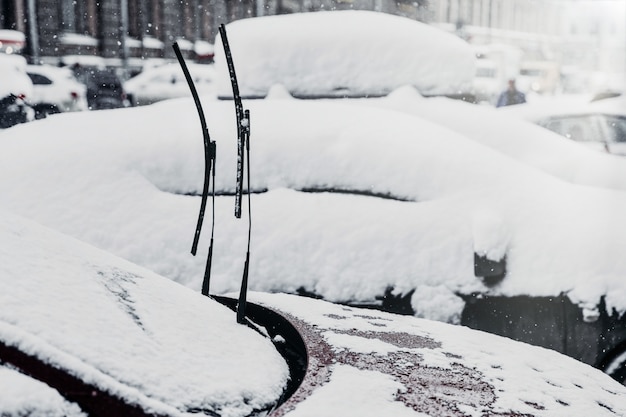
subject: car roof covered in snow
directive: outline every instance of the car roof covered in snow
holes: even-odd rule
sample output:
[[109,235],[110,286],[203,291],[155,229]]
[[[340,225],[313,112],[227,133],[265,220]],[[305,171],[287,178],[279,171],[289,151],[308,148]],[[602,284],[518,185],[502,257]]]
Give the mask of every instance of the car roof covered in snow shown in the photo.
[[[293,96],[304,97],[382,96],[403,85],[413,85],[424,95],[457,94],[470,91],[474,75],[474,53],[469,44],[457,37],[442,30],[408,18],[382,13],[352,10],[293,14],[244,19],[230,23],[226,26],[230,48],[237,53],[234,61],[242,97],[264,97],[275,84],[283,85]],[[218,96],[232,96],[221,40],[216,41],[215,61],[218,77],[216,81]]]

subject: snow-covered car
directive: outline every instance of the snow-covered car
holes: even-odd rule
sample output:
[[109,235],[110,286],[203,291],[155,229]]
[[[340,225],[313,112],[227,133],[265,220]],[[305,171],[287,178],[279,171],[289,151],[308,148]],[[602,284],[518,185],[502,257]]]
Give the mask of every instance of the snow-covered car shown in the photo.
[[[450,122],[432,122],[399,105],[408,91],[414,101],[426,100],[411,87],[399,87],[385,99],[298,100],[274,83],[264,99],[245,102],[251,113],[251,169],[254,215],[250,265],[250,285],[253,290],[305,294],[350,305],[367,305],[475,327],[492,325],[490,330],[555,349],[619,376],[626,367],[623,357],[626,335],[625,260],[621,252],[626,236],[623,160],[613,156],[591,152],[546,131],[549,140],[532,139],[542,128],[518,121],[508,134],[488,124],[463,125],[472,117],[470,113],[443,112]],[[206,172],[194,103],[189,97],[107,114],[66,114],[0,136],[0,205],[137,263],[192,288],[200,288],[206,260],[189,255],[190,238]],[[237,159],[233,102],[204,97],[208,126],[217,143],[215,216],[217,220],[212,281],[214,295],[235,291],[246,248],[246,223],[231,217]],[[510,300],[523,300],[524,314],[505,311],[517,305]],[[449,103],[442,98],[431,98],[433,107]],[[199,247],[208,248],[209,238],[203,235]],[[522,144],[523,132],[528,132],[530,144]],[[555,156],[558,150],[567,150],[560,161]],[[501,314],[494,318],[494,299]],[[272,19],[272,30],[281,21]],[[401,41],[389,44],[402,49]]]
[[626,157],[626,100],[620,97],[609,99],[587,103],[576,102],[569,105],[545,99],[540,101],[526,104],[514,109],[506,109],[507,113],[523,118],[560,135],[594,149]]
[[[269,94],[310,98],[343,97],[351,103],[392,109],[440,124],[509,156],[572,183],[626,190],[626,163],[618,158],[592,152],[517,117],[506,117],[503,111],[441,96],[459,97],[452,92],[465,91],[475,77],[471,70],[487,59],[474,59],[477,51],[456,37],[401,17],[362,11],[286,15],[257,19],[246,19],[228,24],[229,42],[233,49],[239,52],[235,58],[241,93],[245,97],[264,97]],[[492,64],[498,63],[500,77],[513,74],[521,51],[497,45],[487,50],[481,49],[480,56],[489,56]],[[233,95],[219,38],[215,58],[218,75],[216,82],[220,98]],[[324,36],[285,43],[286,33],[300,26],[304,37],[308,27],[318,27],[324,25]],[[409,47],[405,42],[408,33],[414,34],[412,41],[419,44],[420,60],[408,62],[404,53]],[[323,60],[324,71],[319,71],[306,60],[313,58]],[[411,65],[410,71],[415,77],[393,70],[394,66]],[[333,93],[336,86],[344,84],[350,79],[351,87],[346,91]],[[373,56],[369,53],[387,57],[383,61],[372,64]],[[371,31],[371,27],[384,28],[384,37]],[[371,50],[364,51],[362,45],[373,45]],[[371,86],[379,86],[375,92]]]
[[88,109],[95,110],[123,108],[129,106],[128,100],[121,80],[114,69],[89,66],[80,65],[73,65],[71,68],[77,80],[84,84],[87,89],[87,99]]
[[[368,11],[345,10],[341,11],[290,14],[238,20],[228,25],[229,41],[232,49],[238,51],[235,62],[242,98],[264,97],[276,83],[282,85],[292,96],[302,98],[339,97],[370,97],[383,96],[400,87],[410,84],[425,96],[442,95],[460,97],[471,94],[475,70],[475,53],[469,44],[456,36],[423,23],[404,17]],[[216,86],[218,97],[231,97],[230,83],[222,46],[218,39],[215,46]]]
[[0,53],[9,55],[14,54],[19,54],[22,50],[26,44],[26,38],[24,33],[16,30],[8,29],[0,29]]
[[520,65],[520,71],[516,81],[517,87],[522,91],[527,93],[546,94],[555,94],[560,86],[560,66],[558,62],[552,61],[522,61]]
[[626,416],[626,389],[596,369],[551,351],[457,326],[338,305],[286,294],[250,293],[245,323],[238,324],[230,308],[237,304],[235,299],[205,297],[150,271],[10,213],[2,212],[0,223],[0,250],[4,257],[0,274],[0,415],[7,417],[30,415],[77,417],[88,416],[251,416],[286,417],[332,415],[422,416],[427,415]]
[[[128,96],[130,102],[133,106],[150,104],[167,99],[185,97],[189,96],[189,88],[179,64],[166,64],[161,66],[147,69],[128,80],[124,84],[124,88]],[[215,70],[212,65],[202,64],[195,64],[189,63],[188,67],[199,94],[206,95],[214,93],[214,87],[213,83],[215,76]]]
[[[520,337],[541,336],[542,340],[532,339],[599,367],[619,352],[626,335],[623,275],[626,263],[620,248],[626,244],[626,225],[621,215],[626,206],[624,192],[567,183],[436,124],[394,110],[354,105],[341,101],[311,101],[271,98],[247,103],[252,116],[251,159],[253,226],[249,283],[251,290],[313,295],[330,301],[389,309],[405,306],[404,312],[431,319],[466,324],[468,308],[494,298],[528,297],[539,304],[568,305],[568,316],[586,338],[564,339],[559,329],[533,315],[518,315],[532,321],[532,333],[519,326]],[[194,289],[200,288],[206,260],[188,254],[204,172],[202,139],[192,99],[178,99],[118,112],[65,113],[0,135],[0,205],[139,264]],[[204,101],[208,125],[217,144],[215,216],[217,220],[213,263],[212,294],[236,291],[245,252],[246,224],[232,216],[236,158],[235,124],[232,102],[208,99]],[[497,278],[475,269],[475,256],[506,268]],[[202,235],[199,248],[209,247],[208,236]],[[568,339],[567,347],[552,343]],[[599,337],[611,329],[610,338]],[[604,216],[588,216],[603,211]]]
[[[399,111],[439,124],[521,162],[539,169],[551,175],[571,183],[626,191],[626,161],[617,156],[597,152],[541,127],[519,116],[526,110],[538,107],[528,105],[508,106],[496,109],[489,106],[477,106],[470,103],[443,97],[425,98],[411,88],[404,87],[385,97],[355,101],[355,104],[381,107]],[[619,114],[619,108],[625,104],[616,100],[613,105],[607,100],[603,105],[600,101],[594,106],[598,112]],[[563,108],[571,105],[570,99],[564,99],[551,107]]]
[[34,120],[34,111],[28,103],[33,94],[33,86],[25,71],[27,64],[26,59],[20,55],[0,53],[0,79],[4,80],[0,84],[0,128],[5,128],[10,127],[19,123],[23,123]]
[[494,104],[496,101],[498,96],[504,88],[503,77],[501,70],[495,61],[487,59],[477,59],[476,64],[476,72],[473,84],[473,90],[477,102],[482,103]]
[[48,115],[63,112],[87,110],[86,86],[78,81],[70,69],[62,67],[56,67],[48,65],[29,65],[26,70],[33,84],[33,94],[30,101],[36,112],[36,118],[42,118]]

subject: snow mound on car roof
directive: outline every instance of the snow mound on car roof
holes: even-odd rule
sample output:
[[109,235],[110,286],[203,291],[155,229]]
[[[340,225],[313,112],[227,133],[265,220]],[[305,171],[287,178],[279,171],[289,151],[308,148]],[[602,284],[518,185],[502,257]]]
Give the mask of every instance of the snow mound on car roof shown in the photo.
[[[282,84],[295,96],[313,97],[328,96],[381,96],[403,85],[413,85],[424,95],[458,94],[470,90],[474,74],[474,54],[469,45],[460,38],[428,25],[403,17],[367,11],[327,11],[245,19],[227,24],[227,35],[234,58],[241,95],[254,97],[265,96],[273,85]],[[217,91],[220,96],[232,96],[222,44],[219,38],[216,42],[215,62],[218,74]]]
[[[231,310],[184,287],[128,262],[15,216],[3,212],[0,218],[0,287],[0,343],[17,348],[56,368],[62,369],[101,390],[143,408],[166,414],[196,410],[233,416],[244,416],[273,404],[281,395],[288,377],[287,365],[269,340],[247,327],[238,325]],[[0,391],[0,414],[4,415],[2,405],[5,391]]]

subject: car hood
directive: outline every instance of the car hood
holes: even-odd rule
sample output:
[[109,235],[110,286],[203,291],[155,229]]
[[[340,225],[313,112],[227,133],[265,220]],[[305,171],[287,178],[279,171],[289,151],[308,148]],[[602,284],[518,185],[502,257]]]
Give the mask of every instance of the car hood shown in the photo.
[[282,294],[251,293],[249,299],[286,317],[300,333],[306,346],[308,358],[306,375],[295,394],[270,415],[274,417],[287,416],[331,415],[412,416],[418,415],[441,416],[457,416],[480,415],[503,416],[520,415],[529,416],[590,415],[626,415],[626,388],[598,370],[550,350],[536,347],[463,327],[398,315],[331,304],[323,301]]
[[[7,416],[19,415],[35,405],[47,415],[82,416],[80,408],[95,415],[109,415],[113,411],[128,415],[182,416],[187,415],[248,416],[263,410],[271,417],[313,415],[460,415],[477,413],[493,415],[575,415],[581,410],[588,415],[626,416],[626,388],[597,370],[556,353],[465,328],[408,317],[331,304],[327,302],[283,294],[250,293],[249,326],[235,324],[235,314],[222,305],[144,269],[18,217],[4,213],[0,222],[0,247],[4,260],[0,273],[4,290],[0,296],[0,354],[5,366],[0,369],[3,382],[13,388],[0,391],[0,411]],[[287,366],[275,346],[297,345],[302,374],[290,373],[298,382],[287,398],[280,399],[289,377]],[[232,306],[234,301],[220,296],[219,302]],[[23,373],[48,383],[44,386]]]

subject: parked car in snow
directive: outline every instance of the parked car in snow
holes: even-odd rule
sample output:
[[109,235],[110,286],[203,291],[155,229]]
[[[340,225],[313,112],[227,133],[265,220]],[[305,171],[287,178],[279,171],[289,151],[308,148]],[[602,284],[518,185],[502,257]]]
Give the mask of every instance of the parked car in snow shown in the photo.
[[[620,213],[626,209],[624,192],[566,183],[443,127],[401,112],[340,101],[312,101],[271,98],[247,103],[253,118],[252,188],[255,225],[253,229],[250,289],[303,294],[351,305],[362,305],[470,326],[480,312],[469,309],[488,306],[480,300],[527,297],[528,313],[519,315],[532,325],[532,333],[503,314],[502,331],[514,328],[516,338],[557,349],[556,341],[568,340],[565,352],[599,368],[621,351],[626,335],[623,274],[626,264],[620,250],[626,242],[626,225]],[[141,265],[198,290],[206,262],[187,253],[196,209],[192,195],[200,195],[204,176],[201,133],[191,98],[113,112],[74,113],[22,127],[18,135],[2,137],[0,151],[0,205]],[[215,216],[217,220],[212,282],[215,295],[235,291],[245,247],[243,224],[231,216],[235,166],[235,123],[231,101],[204,101],[208,124],[218,147]],[[565,338],[546,305],[565,306],[563,320],[572,322],[585,337]],[[498,322],[495,318],[480,316],[482,324]],[[200,247],[209,247],[206,235],[200,241]],[[604,212],[605,216],[587,216],[588,212]],[[499,272],[489,273],[489,261]],[[586,239],[563,238],[584,235]],[[138,233],[147,237],[138,242]]]
[[[287,16],[268,16],[252,19],[243,19],[229,24],[229,41],[238,54],[235,60],[242,98],[265,97],[274,85],[282,85],[292,96],[302,98],[341,97],[370,97],[383,96],[400,87],[408,85],[414,86],[423,96],[443,95],[457,97],[472,96],[472,84],[475,73],[475,53],[468,43],[456,36],[415,20],[383,13],[347,10],[310,13],[297,13]],[[223,58],[224,54],[220,42],[216,41],[215,62],[217,73],[216,85],[218,97],[231,97],[230,82]],[[311,36],[322,27],[325,31],[319,36]],[[391,47],[400,41],[403,48]]]
[[67,68],[61,68],[48,65],[28,65],[27,72],[33,84],[33,95],[30,101],[34,108],[36,113],[36,118],[42,118],[50,114],[73,111],[82,111],[88,109],[86,94],[87,89],[85,85],[77,81],[72,71]]
[[[413,86],[396,88],[389,96],[377,99],[294,100],[288,89],[272,84],[262,99],[245,102],[252,115],[251,168],[254,216],[250,287],[255,290],[302,294],[348,305],[365,305],[458,324],[491,326],[490,330],[565,352],[620,377],[626,338],[625,260],[621,248],[626,246],[624,160],[591,151],[527,122],[506,120],[495,126],[487,122],[497,111],[477,105],[472,108],[492,112],[480,120],[472,111],[445,111],[447,98],[423,98]],[[0,203],[6,207],[153,270],[197,290],[201,284],[206,262],[188,254],[189,235],[206,172],[202,154],[203,138],[191,98],[108,114],[71,114],[62,123],[52,119],[21,128],[19,137],[2,136],[0,152]],[[211,136],[217,141],[215,216],[218,220],[212,282],[215,295],[236,291],[245,245],[245,225],[233,217],[231,196],[235,191],[236,123],[232,102],[205,97],[204,103]],[[237,20],[231,46],[246,48],[246,22]],[[520,298],[525,309],[513,321],[510,308]],[[441,79],[433,78],[433,88],[451,79],[440,67]],[[446,121],[438,122],[422,108],[434,108]],[[342,64],[341,53],[324,58]],[[275,30],[282,20],[276,18],[266,30]],[[381,72],[362,72],[360,76],[380,77]],[[314,85],[307,84],[307,94],[317,96]],[[200,247],[209,247],[208,237],[201,238]],[[405,46],[396,39],[388,48]],[[556,324],[554,310],[563,312]],[[151,237],[138,243],[137,235]],[[262,79],[267,68],[255,74]],[[45,136],[55,134],[54,143]],[[43,149],[33,156],[32,148]]]
[[526,93],[549,94],[554,94],[560,86],[560,67],[558,63],[553,61],[523,61],[520,66],[519,76],[516,82],[518,89]]
[[33,86],[25,70],[27,64],[25,58],[19,55],[0,53],[0,79],[3,81],[0,84],[0,128],[6,128],[21,123],[25,123],[34,119],[34,112],[29,102],[33,94]]
[[0,220],[0,250],[5,256],[0,274],[0,365],[0,414],[5,417],[32,415],[76,417],[143,416],[177,417],[201,415],[239,417],[264,415],[270,417],[314,415],[440,416],[444,415],[605,416],[626,416],[626,389],[599,371],[557,353],[457,326],[344,306],[285,294],[251,293],[244,324],[238,324],[230,308],[239,307],[236,300],[226,297],[207,298],[152,272],[4,211]]
[[12,54],[18,54],[22,51],[26,44],[26,37],[24,33],[16,30],[8,29],[0,29],[0,53],[9,55]]
[[493,104],[496,102],[498,95],[504,90],[503,74],[501,74],[501,69],[496,62],[488,59],[477,59],[476,64],[476,72],[473,85],[474,94],[478,103],[484,103]]
[[572,105],[556,105],[550,100],[542,100],[538,102],[526,104],[517,109],[507,110],[507,113],[523,118],[563,136],[597,150],[626,157],[626,100],[618,97],[589,103],[576,103]]
[[[124,88],[128,96],[129,101],[133,106],[150,104],[167,99],[182,97],[186,97],[189,93],[189,89],[183,73],[178,64],[166,64],[161,66],[147,69],[128,80],[124,84]],[[214,94],[214,85],[215,71],[213,65],[201,64],[193,64],[189,63],[188,67],[199,94]]]
[[110,109],[127,107],[129,105],[126,94],[121,80],[113,69],[102,68],[89,66],[83,66],[79,64],[71,67],[77,79],[85,85],[87,89],[87,97],[88,109],[93,110]]

